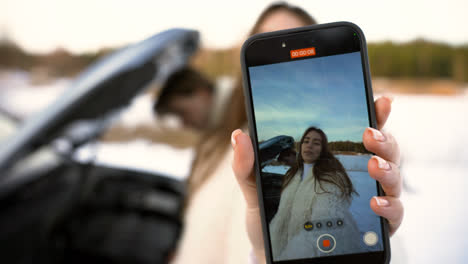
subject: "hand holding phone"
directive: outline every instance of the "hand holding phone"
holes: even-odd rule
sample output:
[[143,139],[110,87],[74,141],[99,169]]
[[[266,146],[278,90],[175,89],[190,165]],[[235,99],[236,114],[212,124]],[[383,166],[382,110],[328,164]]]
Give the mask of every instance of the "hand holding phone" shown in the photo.
[[[318,263],[319,259],[324,259],[323,256],[327,256],[327,261],[331,260],[329,256],[336,256],[351,255],[357,252],[348,252],[351,254],[342,254],[347,253],[346,250],[353,250],[348,247],[347,249],[342,247],[343,243],[342,241],[335,241],[334,236],[340,232],[335,231],[340,229],[339,228],[345,229],[345,227],[350,227],[349,223],[353,220],[348,218],[340,219],[335,219],[329,218],[327,219],[309,219],[310,221],[304,221],[303,230],[304,230],[303,234],[307,234],[301,238],[297,238],[301,236],[296,236],[296,243],[303,244],[314,244],[307,240],[307,236],[313,240],[317,239],[316,240],[317,246],[315,249],[311,247],[311,251],[316,250],[316,252],[320,252],[324,254],[309,255],[308,259],[300,256],[296,259],[303,259],[301,260],[295,260],[294,256],[295,252],[291,251],[285,255],[287,251],[283,251],[283,257],[286,256],[285,259],[281,259],[280,255],[277,254],[277,258],[273,261],[284,261],[282,260],[296,261],[290,263]],[[248,202],[248,206],[254,209],[256,205],[255,200],[253,197],[256,194],[255,189],[252,188],[252,175],[250,178],[246,178],[248,174],[247,171],[251,171],[251,164],[253,156],[252,149],[248,150],[253,146],[248,144],[250,143],[245,142],[246,135],[242,134],[234,133],[233,137],[238,139],[235,141],[237,142],[235,150],[235,158],[233,166],[235,172],[245,196]],[[277,148],[288,148],[287,144],[291,145],[290,141],[286,140],[288,137],[271,137],[257,145],[261,145],[259,149],[257,146],[257,153],[266,149],[269,151],[273,151]],[[277,213],[268,213],[268,208],[272,209],[272,206],[265,205],[265,207],[260,206],[260,210],[263,215],[262,223],[263,221],[263,228],[266,229],[272,226],[272,222],[274,222],[276,217]],[[265,241],[266,247],[267,248],[266,255],[270,257],[269,261],[272,261],[271,256],[271,252],[267,252],[270,250],[270,245],[272,245],[270,238],[271,234],[266,234],[265,236],[267,241]],[[378,114],[378,119],[382,120],[386,119],[387,113],[383,107],[384,111],[380,111]],[[393,215],[402,215],[402,210],[396,209],[396,212],[393,208],[386,211],[386,213],[392,212]],[[307,155],[313,154],[313,150],[309,149],[303,153],[302,152],[302,157],[307,161]],[[369,238],[367,242],[373,246],[375,246],[375,238],[376,234],[371,234],[374,236]],[[297,70],[294,72],[292,74],[301,74],[301,67],[296,67]],[[323,228],[322,230],[326,230],[328,232],[316,232],[316,230],[314,234],[313,227],[317,230]],[[380,236],[381,241],[385,241],[385,234]],[[260,204],[264,202],[263,200],[264,196],[260,196]],[[335,254],[337,255],[329,254],[332,252],[341,252],[341,254]],[[289,243],[287,240],[282,246],[284,250],[284,247]],[[334,257],[333,260],[335,261],[341,259],[338,257]],[[258,214],[255,221],[255,219],[250,222],[253,223],[258,220]],[[261,187],[258,186],[260,182],[257,182],[257,187],[262,191]],[[259,239],[252,239],[252,233],[256,232],[250,232],[251,236],[251,240],[258,240]],[[301,52],[300,49],[295,49],[295,51],[298,50],[299,56]],[[294,69],[294,67],[287,67],[285,71],[286,73],[288,68]],[[295,184],[297,189],[298,184],[297,179]],[[313,214],[307,213],[304,215],[310,216]],[[295,227],[296,231],[294,232],[298,232],[299,228]],[[318,51],[320,46],[318,46],[317,54],[321,54]],[[270,191],[268,188],[262,188],[267,191]],[[384,152],[388,151],[388,148],[385,150],[380,151]],[[326,262],[329,263],[341,263],[339,262]],[[288,96],[287,92],[286,94],[281,94],[284,96]],[[277,101],[280,105],[282,100]],[[384,104],[389,103],[381,100]],[[292,215],[291,218],[298,216],[296,215]],[[294,41],[289,41],[289,43],[294,43]],[[322,63],[326,68],[326,63]],[[252,120],[252,115],[248,119]],[[255,123],[253,127],[256,127],[257,123]],[[270,92],[274,93],[273,88]],[[374,152],[379,155],[378,151]],[[253,114],[252,110],[249,114]],[[249,211],[255,212],[255,210],[251,210]],[[319,247],[323,247],[321,251]],[[267,171],[262,171],[263,174]],[[313,211],[320,211],[320,209],[316,209],[318,210]],[[291,53],[290,56],[295,55]],[[368,172],[372,174],[371,170]],[[343,232],[351,234],[352,233],[347,232]],[[383,249],[382,251],[384,254],[385,252]],[[379,232],[378,229],[375,233]],[[253,241],[254,245],[255,248],[255,242]],[[360,78],[363,78],[362,74]],[[256,89],[253,86],[252,89]],[[270,99],[269,102],[273,102]],[[306,133],[301,137],[304,137]],[[306,230],[307,228],[312,230]],[[315,235],[307,235],[309,234],[313,234]],[[261,65],[255,65],[258,66],[263,66]],[[265,79],[270,79],[268,78],[262,78]],[[282,125],[286,128],[287,126]],[[259,53],[260,57],[262,55]],[[261,169],[258,167],[259,171]],[[341,186],[346,186],[345,184]],[[272,215],[274,216],[272,220]],[[369,255],[368,253],[364,255]],[[298,31],[293,32],[297,33]],[[313,113],[310,114],[313,116]],[[257,131],[254,131],[255,134]],[[314,27],[315,29],[318,27]],[[265,65],[269,65],[268,63]],[[291,72],[287,73],[291,74]],[[296,138],[298,137],[296,134]],[[255,218],[255,216],[251,217]],[[347,53],[353,52],[352,51]],[[254,100],[255,102],[255,95]],[[304,116],[308,115],[301,115]],[[390,148],[393,146],[388,147]],[[367,205],[368,207],[368,200]],[[271,36],[271,34],[268,35]],[[363,143],[366,144],[366,142]],[[249,223],[248,226],[249,229]],[[276,248],[282,248],[281,247]]]

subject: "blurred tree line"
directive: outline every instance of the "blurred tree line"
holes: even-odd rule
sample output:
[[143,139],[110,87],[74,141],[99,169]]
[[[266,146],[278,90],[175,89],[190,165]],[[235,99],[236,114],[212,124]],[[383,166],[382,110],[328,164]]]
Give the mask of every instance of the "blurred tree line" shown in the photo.
[[328,143],[329,150],[333,152],[346,152],[363,153],[367,154],[369,153],[365,148],[362,142],[342,141],[334,141]]
[[35,54],[27,52],[22,49],[14,43],[10,41],[0,41],[0,68],[15,69],[28,71],[41,70],[45,71],[52,77],[74,76],[99,58],[111,51],[110,49],[104,49],[95,53],[73,54],[62,48],[58,48],[52,52],[45,54]]
[[416,78],[446,78],[462,82],[468,82],[468,44],[463,46],[454,47],[446,44],[430,42],[422,39],[419,39],[411,42],[399,44],[388,42],[369,44],[368,49],[371,73],[374,76],[381,76],[393,78],[407,77]]
[[[369,154],[370,152],[366,150],[362,142],[342,141],[333,141],[328,143],[328,146],[329,150],[335,153],[344,153],[342,152],[351,153],[349,152],[356,153]],[[300,141],[296,141],[294,145],[294,149],[299,152]]]
[[[461,46],[455,46],[418,39],[414,41],[399,44],[391,42],[375,43],[368,44],[368,51],[372,75],[380,77],[401,78],[444,78],[462,82],[468,82],[468,44]],[[47,54],[32,54],[25,51],[10,41],[0,41],[0,68],[15,68],[29,71],[34,68],[41,67],[47,69],[53,76],[73,76],[97,59],[113,50],[107,49],[95,53],[73,54],[63,49],[59,49]],[[228,49],[217,50],[207,49],[201,49],[193,59],[191,63],[210,77],[214,78],[223,75],[240,76],[239,61],[240,48],[235,47]]]

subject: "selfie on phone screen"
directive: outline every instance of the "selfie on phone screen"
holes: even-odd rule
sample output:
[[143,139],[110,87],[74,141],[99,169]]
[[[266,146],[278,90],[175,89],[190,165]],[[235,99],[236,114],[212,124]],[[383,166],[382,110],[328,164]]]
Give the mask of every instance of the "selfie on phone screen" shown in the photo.
[[[272,256],[275,261],[383,251],[381,224],[381,219],[369,208],[369,200],[378,194],[376,182],[368,175],[367,164],[371,156],[362,143],[362,132],[371,125],[368,107],[360,52],[356,51],[334,55],[315,57],[315,47],[313,51],[301,50],[292,52],[290,61],[248,67],[251,89],[252,106],[255,119],[264,203]],[[306,54],[307,58],[293,60],[294,56]]]

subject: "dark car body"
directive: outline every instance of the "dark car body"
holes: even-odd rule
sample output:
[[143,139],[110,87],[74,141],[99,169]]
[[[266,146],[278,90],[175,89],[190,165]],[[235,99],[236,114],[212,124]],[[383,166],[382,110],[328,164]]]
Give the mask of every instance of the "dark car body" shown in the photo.
[[[152,82],[162,83],[170,74],[186,64],[187,60],[198,48],[199,36],[196,31],[183,29],[171,29],[155,35],[145,40],[116,51],[85,70],[57,100],[44,110],[22,123],[12,136],[1,142],[0,149],[0,262],[5,263],[165,263],[174,250],[181,231],[181,213],[185,191],[184,183],[167,175],[96,165],[93,161],[79,162],[72,158],[75,150],[79,147],[95,140],[107,129],[112,119]],[[57,141],[62,147],[57,150]]]

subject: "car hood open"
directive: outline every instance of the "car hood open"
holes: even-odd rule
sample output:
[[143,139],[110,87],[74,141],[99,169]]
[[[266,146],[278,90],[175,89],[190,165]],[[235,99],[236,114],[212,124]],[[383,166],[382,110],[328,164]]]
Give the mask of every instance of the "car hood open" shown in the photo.
[[62,133],[64,129],[75,121],[82,120],[96,119],[102,117],[111,112],[128,105],[135,96],[143,91],[153,81],[162,82],[173,72],[186,64],[189,57],[198,49],[199,35],[197,31],[185,29],[171,29],[160,33],[140,42],[121,49],[105,57],[86,69],[53,103],[46,108],[25,121],[11,138],[5,140],[0,148],[0,174],[15,163],[19,159],[43,145],[49,143]]

